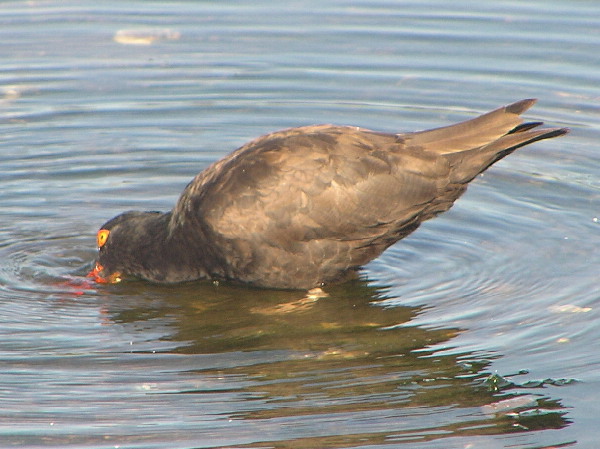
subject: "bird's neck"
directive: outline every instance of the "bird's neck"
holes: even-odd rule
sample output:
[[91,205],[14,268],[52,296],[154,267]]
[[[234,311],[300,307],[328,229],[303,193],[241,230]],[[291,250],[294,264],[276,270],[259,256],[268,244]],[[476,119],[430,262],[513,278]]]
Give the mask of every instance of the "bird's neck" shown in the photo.
[[207,235],[210,231],[199,223],[181,223],[173,224],[172,213],[170,212],[146,217],[143,235],[144,243],[137,248],[144,247],[138,256],[145,269],[146,277],[151,277],[151,281],[175,283],[192,280],[218,278],[225,276],[219,269],[219,255],[214,252],[211,238]]

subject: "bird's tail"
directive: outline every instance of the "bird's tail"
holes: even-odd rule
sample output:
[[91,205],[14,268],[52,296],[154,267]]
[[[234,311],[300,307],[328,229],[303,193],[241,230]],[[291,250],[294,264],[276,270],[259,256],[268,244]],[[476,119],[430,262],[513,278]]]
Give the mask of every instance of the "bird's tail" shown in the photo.
[[459,183],[466,183],[485,170],[491,165],[517,149],[536,141],[555,137],[565,134],[570,130],[566,128],[554,128],[536,129],[544,122],[523,122],[520,115],[537,101],[533,99],[527,99],[497,109],[474,119],[446,127],[410,134],[411,144],[419,146],[425,150],[434,152],[445,156],[453,168],[453,181]]

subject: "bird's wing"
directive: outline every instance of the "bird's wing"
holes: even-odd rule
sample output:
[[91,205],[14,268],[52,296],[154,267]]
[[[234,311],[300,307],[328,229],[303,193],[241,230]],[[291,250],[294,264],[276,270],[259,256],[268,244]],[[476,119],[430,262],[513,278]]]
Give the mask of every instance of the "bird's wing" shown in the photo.
[[293,248],[294,243],[318,239],[342,240],[373,239],[386,232],[386,227],[410,221],[441,192],[448,179],[449,165],[444,159],[420,148],[409,148],[400,135],[377,133],[357,128],[320,125],[281,131],[254,140],[198,175],[186,188],[173,212],[173,222],[180,225],[188,221],[207,223],[213,234],[226,239],[242,239]]

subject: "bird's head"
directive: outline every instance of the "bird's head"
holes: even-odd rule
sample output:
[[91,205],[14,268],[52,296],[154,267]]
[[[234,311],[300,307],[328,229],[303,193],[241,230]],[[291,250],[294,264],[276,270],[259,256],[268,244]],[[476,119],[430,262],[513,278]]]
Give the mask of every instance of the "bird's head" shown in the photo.
[[155,222],[160,212],[125,212],[104,224],[97,232],[96,239],[98,250],[98,256],[93,269],[87,275],[99,283],[117,283],[127,276],[137,276],[145,270],[149,261],[160,256],[155,253],[154,246],[152,241],[156,236],[149,232],[149,223]]

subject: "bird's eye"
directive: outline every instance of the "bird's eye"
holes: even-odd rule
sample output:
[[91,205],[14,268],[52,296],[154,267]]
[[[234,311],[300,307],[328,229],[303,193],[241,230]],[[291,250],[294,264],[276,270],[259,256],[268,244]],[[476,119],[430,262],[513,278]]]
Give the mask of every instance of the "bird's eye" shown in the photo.
[[102,248],[105,244],[107,240],[110,233],[110,231],[105,229],[102,229],[98,231],[97,236],[97,244],[98,248]]

